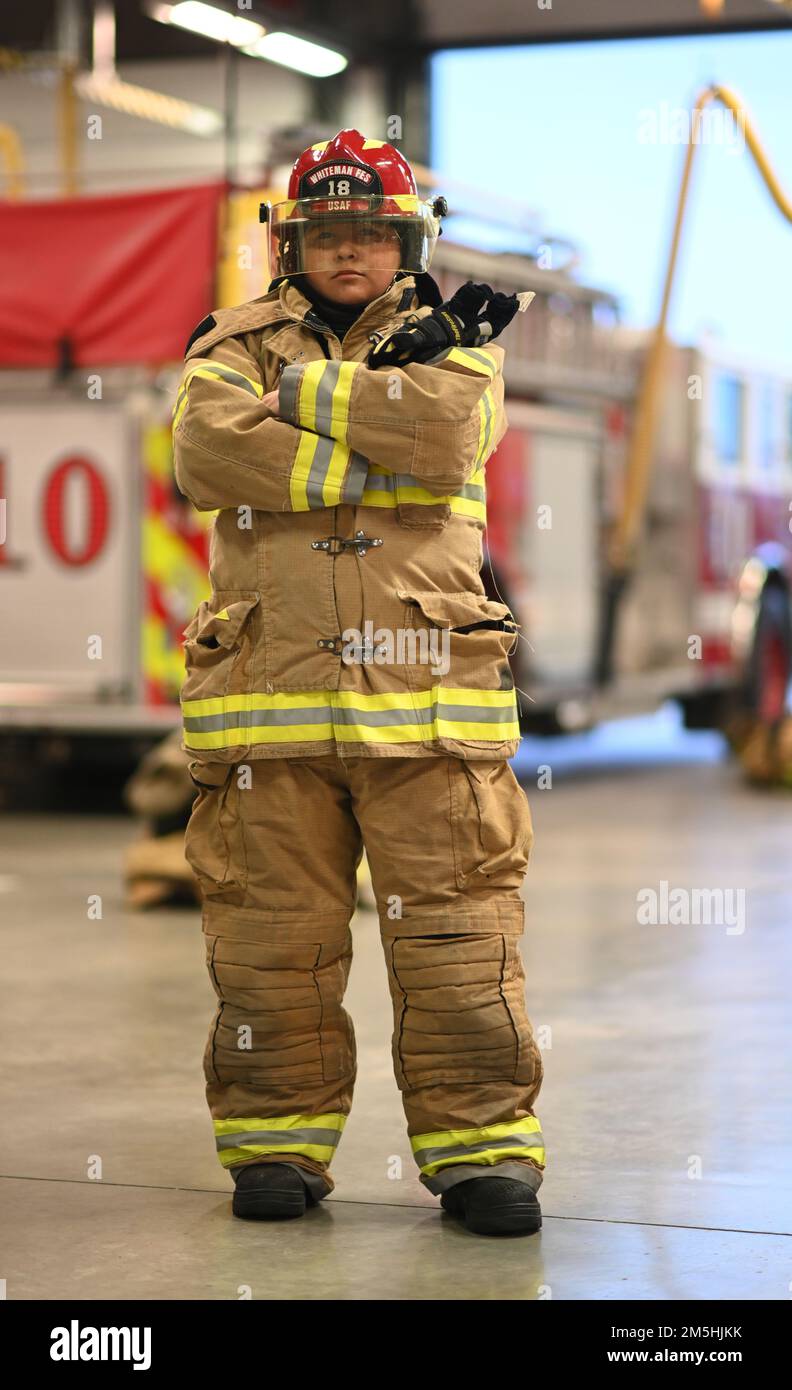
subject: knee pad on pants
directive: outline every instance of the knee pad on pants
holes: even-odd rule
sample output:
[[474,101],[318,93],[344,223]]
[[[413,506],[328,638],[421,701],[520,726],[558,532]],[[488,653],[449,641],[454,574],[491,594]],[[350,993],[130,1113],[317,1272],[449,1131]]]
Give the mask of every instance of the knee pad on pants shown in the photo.
[[242,1081],[254,1087],[319,1083],[347,1076],[356,1063],[353,1025],[341,1002],[347,984],[352,954],[351,932],[321,943],[263,942],[234,935],[215,934],[205,925],[207,967],[220,1002],[204,1058],[207,1079],[221,1084]]
[[388,942],[388,968],[394,1008],[393,1064],[399,1090],[446,1083],[457,1084],[497,1080],[530,1085],[541,1072],[542,1062],[526,1012],[524,993],[525,978],[516,935],[494,933],[419,937],[397,937]]

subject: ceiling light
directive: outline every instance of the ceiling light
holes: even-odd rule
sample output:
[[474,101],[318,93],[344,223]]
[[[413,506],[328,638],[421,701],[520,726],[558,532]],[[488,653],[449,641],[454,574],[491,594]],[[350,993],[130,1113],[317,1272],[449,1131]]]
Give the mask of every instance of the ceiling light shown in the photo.
[[313,77],[327,77],[341,72],[347,65],[347,58],[338,52],[288,33],[276,31],[265,35],[242,50],[247,54],[277,63]]
[[148,11],[152,18],[183,28],[207,38],[239,47],[253,43],[267,32],[262,25],[238,15],[234,15],[200,0],[179,0],[174,4],[155,4],[149,7]]

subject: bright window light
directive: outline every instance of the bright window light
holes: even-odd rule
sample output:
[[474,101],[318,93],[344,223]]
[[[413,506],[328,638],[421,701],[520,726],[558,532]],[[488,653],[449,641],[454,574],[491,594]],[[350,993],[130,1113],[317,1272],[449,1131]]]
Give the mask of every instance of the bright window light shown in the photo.
[[154,6],[150,12],[154,18],[186,29],[216,41],[229,43],[238,47],[253,43],[266,32],[262,25],[238,15],[234,15],[200,0],[181,0],[173,5],[162,4]]
[[265,35],[243,50],[248,55],[263,58],[314,77],[326,77],[341,72],[347,65],[347,60],[342,54],[320,45],[284,32],[272,32]]

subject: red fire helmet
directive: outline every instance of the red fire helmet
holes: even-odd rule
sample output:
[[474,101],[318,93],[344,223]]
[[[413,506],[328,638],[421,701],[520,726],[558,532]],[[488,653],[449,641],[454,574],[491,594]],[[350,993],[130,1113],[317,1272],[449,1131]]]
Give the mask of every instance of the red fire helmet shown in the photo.
[[260,204],[260,221],[268,224],[270,269],[273,277],[328,270],[339,244],[351,238],[364,249],[368,265],[422,273],[428,269],[447,206],[444,198],[421,201],[410,164],[395,147],[383,141],[367,139],[355,129],[345,129],[330,140],[310,146],[294,161],[285,202]]

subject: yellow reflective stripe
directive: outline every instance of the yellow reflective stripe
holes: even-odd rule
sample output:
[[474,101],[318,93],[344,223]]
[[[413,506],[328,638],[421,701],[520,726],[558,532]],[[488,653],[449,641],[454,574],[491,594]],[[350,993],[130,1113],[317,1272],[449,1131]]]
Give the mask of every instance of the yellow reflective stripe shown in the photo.
[[[365,487],[359,505],[363,506],[385,508],[395,508],[397,504],[393,494]],[[441,502],[444,499],[434,499]]]
[[296,709],[311,707],[321,703],[332,704],[340,708],[357,707],[374,710],[383,710],[410,707],[418,708],[429,707],[438,696],[449,703],[472,703],[491,708],[512,706],[515,698],[513,690],[491,690],[463,687],[449,687],[438,685],[429,690],[414,692],[383,692],[379,694],[363,694],[352,691],[341,691],[324,688],[314,691],[265,693],[255,692],[182,701],[183,713],[195,716],[254,710],[259,708]]
[[[440,738],[497,742],[520,740],[515,691],[437,686],[421,693],[389,692],[366,696],[352,691],[282,692],[271,695],[258,692],[182,702],[185,745],[197,749],[216,749],[251,744],[301,742],[322,743],[332,739],[344,743],[390,744],[432,742]],[[209,727],[194,727],[201,721]]]
[[214,362],[210,364],[204,363],[190,368],[185,377],[178,393],[173,413],[173,430],[177,427],[187,406],[190,384],[195,377],[213,380],[222,380],[251,393],[260,399],[265,392],[261,383],[232,368]]
[[482,350],[459,347],[454,347],[446,352],[442,360],[453,362],[477,373],[486,375],[491,378],[495,376],[497,369],[494,359]]
[[486,524],[487,519],[486,504],[469,498],[451,498],[450,505],[452,513],[466,516],[480,521]]
[[407,744],[424,742],[429,736],[424,731],[427,727],[431,729],[431,725],[426,726],[408,725],[398,725],[388,726],[385,731],[362,724],[341,726],[335,726],[334,735],[337,742],[355,744]]
[[[456,493],[437,495],[416,483],[399,481],[397,489],[396,476],[381,466],[370,462],[367,481],[358,505],[380,508],[395,508],[400,501],[427,506],[442,504],[449,504],[453,513],[486,523],[486,475],[483,466],[478,465],[464,486]],[[470,487],[481,488],[483,496],[479,498],[464,495]],[[391,485],[384,487],[373,486],[374,482],[379,477],[391,478]]]
[[280,1153],[298,1153],[329,1164],[333,1156],[346,1122],[346,1116],[338,1112],[329,1112],[317,1115],[298,1114],[278,1117],[247,1117],[213,1121],[219,1160],[222,1165],[228,1167],[258,1155]]
[[421,487],[417,484],[411,485],[400,483],[398,487],[398,500],[404,502],[412,502],[427,505],[450,502],[450,496],[438,496]]
[[[443,1168],[460,1164],[474,1164],[491,1165],[508,1158],[531,1158],[544,1165],[546,1156],[540,1122],[535,1115],[523,1119],[475,1128],[432,1132],[411,1136],[411,1147],[421,1172],[431,1177]],[[520,1142],[520,1136],[537,1135],[535,1144]]]
[[342,493],[350,466],[350,458],[356,458],[345,444],[322,435],[313,434],[306,430],[301,430],[301,437],[290,475],[290,498],[294,512],[338,505],[342,500]]
[[442,1169],[460,1164],[469,1164],[493,1165],[509,1158],[532,1158],[541,1164],[545,1163],[545,1149],[541,1144],[531,1148],[520,1143],[513,1146],[505,1146],[489,1150],[480,1150],[476,1152],[448,1158],[425,1164],[419,1164],[420,1171],[428,1176],[433,1176]]
[[305,725],[291,724],[283,728],[261,727],[229,728],[208,733],[197,733],[186,731],[184,737],[185,743],[189,748],[197,750],[215,750],[244,745],[291,743],[322,743],[334,740],[333,723],[319,724],[310,723]]
[[316,397],[319,384],[327,363],[323,361],[307,364],[303,369],[300,379],[297,407],[297,423],[304,429],[316,431]]
[[[486,523],[487,517],[486,504],[475,499],[463,498],[458,498],[452,495],[448,497],[431,496],[431,504],[448,503],[453,513],[471,518]],[[376,508],[394,508],[397,504],[393,496],[377,491],[366,489],[363,493],[359,506],[364,506]],[[409,500],[417,501],[421,504],[430,505],[429,499],[419,498],[413,498]]]
[[356,372],[359,370],[360,364],[349,362],[341,362],[338,368],[338,380],[332,396],[331,415],[331,434],[335,438],[347,441],[349,420],[349,403],[352,386]]
[[353,362],[319,361],[306,364],[300,374],[296,409],[297,423],[302,427],[346,443],[348,434],[350,394],[354,378],[361,364]]
[[493,433],[496,410],[495,400],[491,387],[487,387],[479,403],[482,421],[479,438],[479,446],[476,457],[476,464],[481,465],[490,456],[490,443]]
[[238,1117],[213,1120],[215,1135],[225,1136],[240,1133],[256,1127],[265,1127],[271,1130],[285,1131],[308,1126],[343,1131],[347,1117],[339,1112],[324,1112],[320,1114],[295,1114],[277,1117]]
[[336,440],[324,480],[322,494],[326,506],[333,506],[341,502],[341,492],[349,462],[350,452],[346,445]]
[[442,698],[451,703],[460,703],[473,702],[488,707],[506,707],[511,705],[515,699],[513,690],[492,690],[441,686],[436,688],[442,693]]
[[227,608],[225,608],[214,615],[216,619],[229,619],[229,616]]
[[318,444],[318,436],[302,430],[290,476],[290,499],[293,511],[306,511],[310,509],[310,505],[307,494],[307,484],[309,479],[312,460]]
[[207,697],[182,702],[183,713],[196,716],[226,713],[230,711],[244,711],[263,707],[277,709],[296,709],[314,706],[321,702],[327,703],[327,697],[331,692],[321,689],[314,692],[281,692],[269,694],[255,692],[216,697]]

